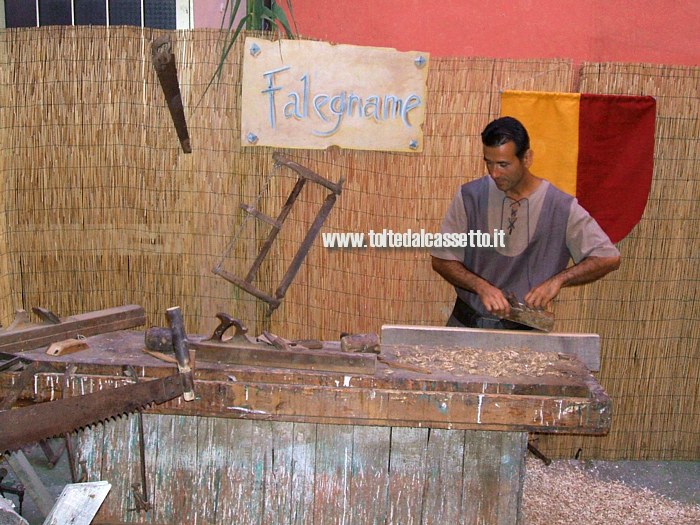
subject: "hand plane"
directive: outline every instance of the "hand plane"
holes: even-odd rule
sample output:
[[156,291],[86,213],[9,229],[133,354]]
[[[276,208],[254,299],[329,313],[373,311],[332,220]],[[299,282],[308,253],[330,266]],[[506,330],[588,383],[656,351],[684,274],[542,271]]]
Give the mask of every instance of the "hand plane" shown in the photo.
[[507,320],[546,332],[550,332],[554,325],[554,314],[541,309],[537,309],[530,307],[519,300],[513,292],[503,292],[510,305],[510,314],[502,318]]

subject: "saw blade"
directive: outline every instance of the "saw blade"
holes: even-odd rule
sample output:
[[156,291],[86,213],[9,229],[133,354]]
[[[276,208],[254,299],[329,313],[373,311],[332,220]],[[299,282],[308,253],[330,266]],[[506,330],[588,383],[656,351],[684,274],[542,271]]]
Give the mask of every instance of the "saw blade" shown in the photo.
[[153,403],[160,404],[175,398],[183,394],[182,374],[176,374],[160,379],[150,380],[112,389],[107,389],[91,394],[67,398],[0,412],[0,452],[16,450],[40,440],[75,431],[120,415],[132,413]]

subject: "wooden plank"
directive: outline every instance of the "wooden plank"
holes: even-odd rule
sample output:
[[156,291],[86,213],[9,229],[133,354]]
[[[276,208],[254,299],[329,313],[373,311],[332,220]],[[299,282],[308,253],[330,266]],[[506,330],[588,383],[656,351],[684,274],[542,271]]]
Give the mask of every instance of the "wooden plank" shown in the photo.
[[34,502],[39,512],[43,516],[48,516],[55,501],[42,481],[21,450],[18,450],[4,457],[10,466],[15,476],[24,487],[27,494]]
[[319,425],[317,429],[316,444],[315,476],[313,488],[314,494],[314,502],[313,523],[319,525],[345,523],[350,513],[350,486],[348,481],[352,474],[352,457],[353,431],[352,426],[328,425]]
[[527,442],[527,433],[504,432],[465,431],[464,459],[462,523],[466,525],[516,525],[520,523],[520,507],[525,469],[524,461]]
[[525,396],[450,392],[399,392],[390,390],[332,387],[310,387],[256,383],[232,383],[197,381],[197,388],[201,400],[185,404],[174,400],[148,409],[153,413],[187,413],[201,415],[316,423],[398,426],[511,431],[566,432],[607,433],[611,423],[611,401],[606,397],[593,399],[570,397]]
[[422,506],[424,490],[427,442],[429,429],[425,428],[392,428],[389,473],[389,484],[388,495],[389,503],[388,522],[405,525],[420,524],[423,511]]
[[305,525],[313,522],[313,515],[315,495],[313,490],[309,490],[309,487],[313,487],[315,475],[316,453],[316,439],[318,424],[293,423],[293,432],[292,473],[290,498],[291,510],[289,525]]
[[294,466],[293,450],[294,446],[294,425],[290,423],[276,422],[264,423],[270,427],[269,468],[265,471],[263,512],[262,523],[269,525],[285,525],[290,523],[292,504],[292,477]]
[[92,521],[110,490],[111,486],[107,481],[69,484],[64,487],[54,506],[44,522],[44,525],[61,525],[69,523],[75,525],[89,525]]
[[[172,447],[173,453],[171,470],[174,474],[170,479],[168,484],[164,484],[162,489],[157,493],[159,500],[164,500],[172,505],[174,519],[171,523],[197,523],[202,504],[199,497],[200,492],[199,488],[202,480],[197,476],[199,458],[196,447],[199,425],[202,418],[198,417],[179,417],[174,420],[175,424]],[[159,456],[162,449],[159,448]]]
[[[186,404],[177,399],[149,408],[147,413],[192,415],[318,423],[393,426],[420,426],[436,428],[469,429],[606,434],[611,426],[612,402],[592,378],[590,387],[591,397],[583,397],[461,392],[439,392],[416,390],[395,390],[388,388],[355,387],[351,376],[330,378],[318,385],[274,384],[241,381],[229,371],[229,381],[197,381],[198,400]],[[33,387],[22,395],[36,402],[47,401],[59,394],[64,374],[37,374]],[[118,387],[125,378],[90,376],[73,376],[73,393]]]
[[492,433],[480,431],[465,431],[464,459],[462,524],[467,525],[495,525],[497,521],[497,504],[498,486],[497,471],[494,466],[500,462],[499,449],[494,446],[494,440],[499,439],[499,433]]
[[271,472],[271,458],[273,447],[272,427],[269,421],[252,421],[252,425],[250,437],[250,471],[247,497],[250,501],[249,512],[249,520],[244,522],[252,524],[261,523],[264,512],[265,497],[267,488],[265,484],[268,472]]
[[162,416],[157,419],[158,423],[157,443],[147,449],[151,454],[150,462],[153,466],[154,487],[152,493],[153,510],[149,514],[153,523],[194,523],[194,516],[199,509],[194,490],[202,480],[197,479],[197,465],[196,448],[198,424],[199,417],[171,416]]
[[196,445],[197,469],[197,484],[192,489],[196,494],[196,503],[198,510],[198,520],[203,523],[212,524],[224,523],[218,519],[224,503],[221,493],[222,474],[226,467],[227,451],[230,447],[227,433],[229,428],[227,420],[219,418],[200,418],[199,422]]
[[189,347],[195,350],[197,362],[208,361],[229,364],[252,366],[277,367],[315,371],[331,371],[347,373],[374,374],[376,369],[376,355],[372,354],[337,352],[332,351],[296,349],[292,350],[281,350],[273,348],[247,348],[237,346],[233,343],[229,344],[204,341],[190,342]]
[[52,324],[24,326],[11,331],[0,331],[0,352],[21,352],[49,345],[54,342],[61,341],[71,338],[77,338],[90,336],[112,331],[122,330],[143,325],[146,321],[145,314],[143,307],[136,305],[127,305],[119,307],[96,311],[63,318],[59,324]]
[[522,520],[522,501],[525,471],[525,461],[528,437],[527,433],[513,432],[501,432],[499,437],[501,438],[500,476],[498,504],[498,524],[519,524]]
[[[133,505],[128,496],[108,497],[95,523],[198,523],[219,524],[240,523],[273,525],[310,524],[382,525],[386,523],[512,525],[519,524],[527,433],[440,430],[420,428],[363,427],[300,424],[194,417],[148,416],[146,422],[149,478],[153,481],[153,512],[137,514],[128,510]],[[112,451],[108,448],[131,448],[118,443],[137,429],[123,420],[105,423],[105,445],[97,439],[81,439],[103,450],[104,473],[125,489],[135,471],[128,453]]]
[[345,522],[349,525],[383,525],[387,523],[388,509],[389,468],[391,428],[374,426],[353,426],[353,437],[352,474],[350,481],[350,498],[351,510],[350,519]]
[[427,445],[426,467],[423,508],[421,523],[440,525],[449,523],[454,524],[459,523],[461,517],[462,485],[465,431],[438,429],[430,429]]
[[410,325],[383,325],[381,331],[381,345],[423,345],[432,347],[441,346],[459,346],[488,349],[499,349],[509,347],[526,348],[535,351],[563,353],[577,357],[591,371],[600,371],[600,336],[595,334],[553,333],[541,333],[525,331],[492,330],[469,328],[441,327]]
[[100,481],[101,479],[105,426],[104,422],[82,429],[77,433],[76,450],[77,473],[79,477],[84,474],[86,477],[86,481]]
[[226,503],[217,517],[217,523],[258,523],[262,512],[263,495],[262,491],[265,475],[265,465],[260,456],[269,445],[269,441],[261,438],[257,422],[242,420],[233,420],[228,422],[228,440],[229,448],[226,455],[226,465],[222,472],[222,485],[220,491],[222,501]]
[[104,522],[117,522],[129,517],[129,521],[144,523],[137,513],[128,510],[136,506],[131,484],[140,483],[140,474],[137,421],[136,414],[125,417],[116,418],[112,421],[103,425],[101,455],[99,462],[101,466],[98,480],[107,481],[111,484],[112,488],[98,514],[96,520]]

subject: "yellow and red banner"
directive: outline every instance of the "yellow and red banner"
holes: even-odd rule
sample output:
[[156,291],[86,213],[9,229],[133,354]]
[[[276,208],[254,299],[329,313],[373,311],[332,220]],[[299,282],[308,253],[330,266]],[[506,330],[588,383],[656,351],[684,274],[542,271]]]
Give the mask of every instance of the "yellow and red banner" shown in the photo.
[[655,98],[648,96],[602,95],[595,94],[504,91],[501,100],[501,115],[516,117],[528,129],[534,160],[531,170],[534,175],[546,179],[562,190],[577,198],[579,202],[597,221],[614,243],[624,238],[640,220],[647,202],[653,173],[654,135],[656,107]]

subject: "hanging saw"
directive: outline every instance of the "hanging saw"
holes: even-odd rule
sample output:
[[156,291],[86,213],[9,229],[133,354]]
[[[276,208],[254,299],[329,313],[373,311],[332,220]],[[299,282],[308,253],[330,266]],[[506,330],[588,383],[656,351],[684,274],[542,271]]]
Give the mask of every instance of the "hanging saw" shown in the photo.
[[0,452],[11,451],[47,438],[74,431],[116,416],[131,413],[154,403],[160,404],[182,395],[186,401],[194,399],[193,380],[193,373],[190,367],[187,345],[183,343],[184,325],[178,306],[168,310],[168,315],[175,338],[179,344],[174,345],[178,366],[178,373],[164,378],[140,382],[117,388],[104,390],[91,394],[67,398],[0,412]]

